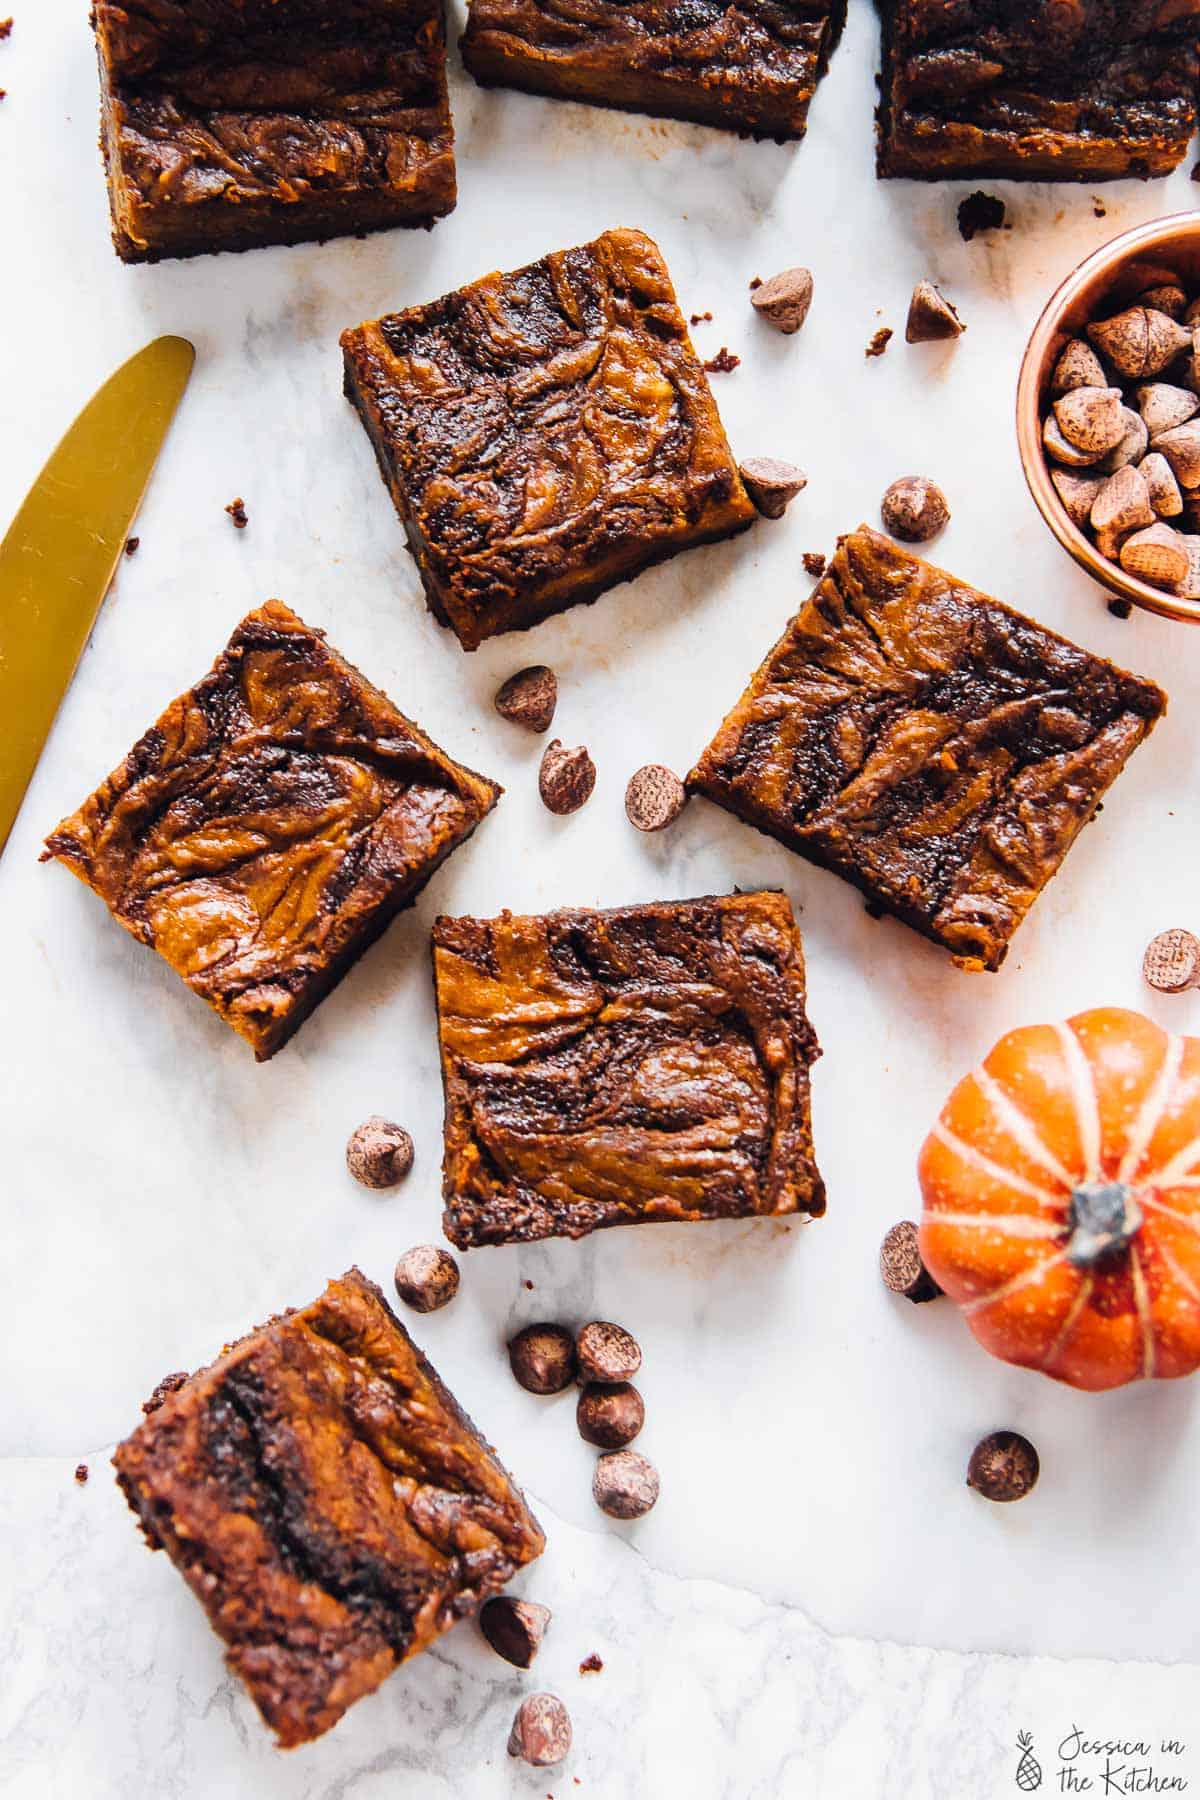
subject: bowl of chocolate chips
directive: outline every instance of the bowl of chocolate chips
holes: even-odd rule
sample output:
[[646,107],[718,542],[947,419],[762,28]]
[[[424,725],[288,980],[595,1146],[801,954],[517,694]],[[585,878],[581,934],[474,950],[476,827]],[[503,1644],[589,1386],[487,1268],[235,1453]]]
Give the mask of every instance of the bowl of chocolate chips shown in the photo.
[[1017,432],[1025,478],[1045,522],[1074,560],[1119,600],[1175,619],[1200,623],[1200,212],[1169,217],[1128,231],[1088,257],[1055,292],[1034,328],[1022,363],[1017,396]]

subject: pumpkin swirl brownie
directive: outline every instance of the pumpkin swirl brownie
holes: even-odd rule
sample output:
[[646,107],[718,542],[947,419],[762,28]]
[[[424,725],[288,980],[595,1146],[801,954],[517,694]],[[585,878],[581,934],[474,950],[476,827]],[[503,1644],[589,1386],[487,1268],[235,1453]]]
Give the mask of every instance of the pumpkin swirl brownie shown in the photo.
[[454,207],[456,194],[453,136],[447,89],[443,0],[156,0],[95,0],[93,15],[101,71],[103,145],[117,254],[127,263],[326,238],[396,226],[428,225]]
[[120,925],[157,952],[265,1060],[275,1053],[495,804],[501,788],[451,759],[330,646],[280,602],[273,600],[243,620],[207,677],[173,702],[96,792],[48,838],[42,860],[58,858],[105,902]]
[[444,1230],[459,1248],[563,1236],[578,1238],[602,1227],[660,1221],[823,1213],[826,1200],[812,1145],[809,1070],[820,1051],[806,1014],[803,948],[788,900],[780,893],[762,892],[600,910],[566,910],[535,917],[438,918],[433,946],[445,1103]]
[[1014,933],[1133,751],[1165,711],[1166,697],[1156,686],[1096,657],[863,526],[842,540],[824,578],[774,647],[688,777],[688,787],[858,886],[871,901],[949,951],[963,968],[997,970]]
[[880,0],[884,40],[879,117],[879,175],[929,178],[983,176],[1090,181],[1167,173],[1181,162],[1196,127],[1196,98],[1200,82],[1200,24],[1189,0],[960,0]]
[[148,1417],[114,1452],[118,1480],[151,1548],[164,1550],[197,1596],[226,1648],[226,1663],[241,1680],[282,1747],[294,1747],[327,1732],[351,1705],[497,1591],[543,1550],[545,1537],[517,1487],[390,1310],[377,1287],[353,1268],[306,1308],[283,1313],[228,1347],[214,1363],[147,1402]]
[[671,117],[782,140],[804,135],[809,106],[844,27],[846,0],[690,0],[685,7],[666,0],[471,0],[462,48],[464,63],[476,81],[660,116]]
[[362,325],[343,334],[346,394],[360,413],[408,537],[430,608],[469,651],[499,632],[522,629],[601,592],[681,550],[745,530],[756,516],[736,469],[704,372],[693,349],[658,247],[638,231],[617,230],[508,274],[494,273],[434,302]]

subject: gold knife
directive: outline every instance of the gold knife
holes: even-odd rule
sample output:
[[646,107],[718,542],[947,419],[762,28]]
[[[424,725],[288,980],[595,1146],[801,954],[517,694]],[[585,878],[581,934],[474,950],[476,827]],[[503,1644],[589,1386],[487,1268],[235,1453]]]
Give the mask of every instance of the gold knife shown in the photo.
[[53,452],[0,546],[0,849],[2,853],[26,789],[116,569],[163,442],[190,377],[195,358],[194,346],[182,338],[167,336],[155,340],[121,366],[96,393]]

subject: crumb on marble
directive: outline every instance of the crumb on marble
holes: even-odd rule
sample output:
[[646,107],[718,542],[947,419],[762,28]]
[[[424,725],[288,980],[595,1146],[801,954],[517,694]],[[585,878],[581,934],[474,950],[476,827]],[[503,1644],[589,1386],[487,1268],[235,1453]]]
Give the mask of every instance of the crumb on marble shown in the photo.
[[720,373],[733,372],[740,364],[740,358],[728,350],[727,346],[721,346],[715,356],[707,360],[702,364],[705,371],[711,373]]
[[597,1653],[591,1652],[579,1663],[579,1672],[581,1676],[601,1672],[604,1667],[603,1661]]
[[866,358],[876,358],[881,356],[885,353],[889,343],[894,334],[893,329],[888,327],[881,327],[875,331],[866,348],[865,352]]
[[703,322],[711,322],[713,318],[713,313],[707,310],[702,312],[693,313],[690,318],[689,324],[693,327]]
[[133,536],[127,539],[124,548],[124,553],[126,557],[131,557],[136,554],[140,546],[140,537]]
[[826,566],[826,558],[822,553],[810,552],[804,552],[802,558],[803,567],[810,576],[819,577],[824,574]]
[[238,496],[230,503],[224,509],[231,519],[236,529],[243,530],[248,526],[248,516],[243,499]]
[[74,1471],[74,1481],[81,1486],[86,1484],[89,1478],[89,1466],[85,1463],[81,1462],[76,1467]]

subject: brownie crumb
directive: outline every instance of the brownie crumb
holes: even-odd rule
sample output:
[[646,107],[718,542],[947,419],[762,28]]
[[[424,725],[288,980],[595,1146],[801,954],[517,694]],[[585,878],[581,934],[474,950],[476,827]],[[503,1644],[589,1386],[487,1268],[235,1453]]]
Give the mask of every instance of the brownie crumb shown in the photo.
[[165,1376],[157,1385],[148,1399],[142,1403],[142,1412],[148,1415],[154,1412],[175,1392],[186,1383],[189,1377],[186,1371],[176,1371]]
[[740,365],[740,358],[729,351],[727,347],[721,346],[716,355],[702,363],[705,371],[711,373],[720,373],[731,372]]
[[525,1279],[523,1283],[524,1287],[529,1291],[533,1291],[535,1285],[533,1281],[529,1279]]
[[963,240],[969,242],[979,232],[999,229],[1004,225],[1006,214],[1005,204],[998,197],[977,190],[961,201],[957,209],[958,229]]
[[1094,218],[1102,218],[1107,216],[1107,209],[1103,201],[1097,196],[1093,196],[1092,202]]
[[7,19],[0,21],[0,41],[6,40],[12,33],[14,21],[12,17],[7,18]]
[[803,567],[808,574],[813,577],[819,577],[824,574],[826,566],[826,558],[822,553],[810,552],[805,552],[802,557]]
[[82,1462],[76,1466],[74,1473],[74,1479],[78,1485],[82,1485],[86,1484],[89,1478],[89,1469],[87,1464]]
[[1107,602],[1107,610],[1116,618],[1126,620],[1130,618],[1133,608],[1131,602],[1126,599],[1114,597]]
[[238,497],[229,504],[224,509],[231,519],[236,529],[243,530],[248,526],[248,515],[242,498]]
[[691,326],[695,326],[702,322],[711,322],[713,318],[712,311],[705,311],[692,314],[689,321]]
[[136,554],[140,546],[140,537],[130,537],[126,542],[124,548],[124,553],[126,557],[131,557]]
[[597,1653],[593,1652],[587,1655],[579,1664],[579,1674],[583,1675],[602,1672],[604,1666],[603,1661]]
[[883,356],[894,333],[892,328],[882,327],[875,331],[866,348],[865,354],[868,359]]
[[[756,276],[750,280],[748,285],[751,292],[756,290],[764,284],[761,277]],[[1196,166],[1200,169],[1200,164]],[[1194,171],[1194,178],[1196,178]]]

